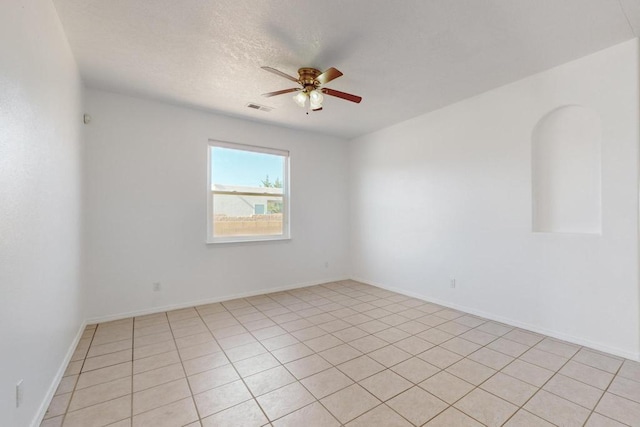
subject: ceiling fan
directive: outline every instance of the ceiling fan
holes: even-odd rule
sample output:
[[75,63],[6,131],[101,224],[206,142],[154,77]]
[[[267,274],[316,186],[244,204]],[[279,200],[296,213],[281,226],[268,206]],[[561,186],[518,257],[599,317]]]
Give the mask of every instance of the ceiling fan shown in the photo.
[[305,107],[307,98],[310,102],[310,110],[315,111],[322,110],[323,94],[333,96],[357,103],[361,102],[362,98],[358,96],[335,90],[323,87],[323,85],[343,75],[344,74],[335,68],[330,68],[323,73],[315,68],[304,67],[298,70],[298,79],[271,67],[263,66],[263,69],[297,83],[302,87],[286,89],[263,94],[266,97],[270,97],[294,92],[298,92],[293,98],[296,103],[301,107]]

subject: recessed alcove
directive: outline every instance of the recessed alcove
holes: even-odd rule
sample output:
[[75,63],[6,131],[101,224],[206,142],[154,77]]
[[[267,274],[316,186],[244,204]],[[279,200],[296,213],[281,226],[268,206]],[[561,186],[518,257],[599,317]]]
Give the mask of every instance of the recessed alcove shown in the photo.
[[572,233],[601,234],[601,156],[602,126],[599,114],[592,109],[576,105],[568,105],[557,108],[543,116],[536,125],[532,134],[533,232]]

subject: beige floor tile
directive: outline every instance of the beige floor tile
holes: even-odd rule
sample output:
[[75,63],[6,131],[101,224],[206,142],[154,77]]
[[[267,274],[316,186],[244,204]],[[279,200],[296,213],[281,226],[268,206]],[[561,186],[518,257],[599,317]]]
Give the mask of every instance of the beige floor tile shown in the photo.
[[502,372],[509,375],[533,385],[537,387],[540,387],[553,376],[554,372],[520,360],[516,360],[503,369]]
[[560,397],[554,395],[541,389],[524,407],[526,410],[554,424],[568,427],[581,426],[585,423],[590,413],[590,411],[578,405]]
[[295,382],[296,380],[291,373],[282,366],[279,366],[248,377],[243,378],[247,386],[254,395],[255,396],[259,396],[288,384]]
[[188,377],[189,384],[193,393],[196,394],[233,382],[241,378],[231,364],[227,364],[214,369],[196,374]]
[[462,356],[440,347],[435,347],[418,355],[419,358],[429,363],[442,369],[444,369],[462,359]]
[[259,340],[263,340],[271,338],[282,335],[287,334],[287,331],[276,325],[268,327],[252,331],[252,335]]
[[475,329],[474,329],[460,335],[460,338],[470,341],[476,344],[484,346],[497,339],[495,335]]
[[390,367],[395,365],[412,357],[412,355],[398,348],[393,345],[388,345],[377,350],[370,352],[368,356],[385,366]]
[[440,330],[456,336],[460,335],[472,329],[471,328],[462,324],[452,321],[451,321],[438,325],[436,328]]
[[452,406],[427,423],[424,427],[483,427],[480,423],[454,408]]
[[171,351],[177,349],[173,340],[169,341],[163,341],[158,343],[145,346],[134,346],[133,356],[134,360],[151,356]]
[[584,427],[625,427],[625,425],[602,415],[593,412]]
[[474,361],[482,364],[496,370],[499,370],[503,368],[514,360],[514,358],[505,354],[484,347],[469,355],[468,358]]
[[399,328],[395,327],[387,327],[387,328],[374,333],[374,336],[383,340],[389,343],[394,343],[401,340],[405,339],[411,336],[410,334]]
[[60,382],[56,390],[55,395],[65,394],[73,391],[80,375],[70,375],[72,376],[63,377]]
[[346,424],[346,427],[371,427],[375,426],[394,427],[410,427],[413,425],[403,418],[397,413],[387,406],[383,404],[378,406],[358,417],[352,421]]
[[368,335],[365,331],[356,327],[351,326],[351,327],[334,332],[332,334],[343,341],[349,343],[356,340],[364,337]]
[[500,338],[487,345],[487,349],[488,348],[513,357],[518,357],[528,350],[530,348],[527,346],[504,338]]
[[462,360],[452,365],[446,369],[446,371],[468,382],[477,386],[497,372],[495,370],[486,366],[473,361],[469,359],[462,359]]
[[217,352],[212,354],[193,359],[188,360],[183,362],[183,366],[187,375],[190,376],[198,373],[203,372],[225,365],[229,363],[229,361],[223,352]]
[[564,357],[569,358],[573,357],[577,353],[580,348],[580,346],[557,340],[547,337],[535,346],[535,348]]
[[158,344],[165,341],[171,341],[173,344],[174,335],[170,332],[161,332],[163,333],[153,334],[137,338],[134,339],[133,344],[134,349],[155,344]]
[[154,324],[144,327],[136,327],[134,330],[134,339],[144,336],[149,335],[166,332],[170,332],[171,330],[168,321],[157,320]]
[[439,346],[443,348],[458,354],[462,356],[467,356],[481,348],[481,346],[477,344],[471,342],[458,337],[455,337],[450,340],[445,342]]
[[70,401],[72,397],[72,393],[65,393],[53,397],[44,416],[45,420],[46,419],[54,417],[64,414],[67,410]]
[[144,427],[148,426],[161,427],[167,427],[182,426],[198,420],[198,415],[192,398],[190,397],[162,406],[147,412],[134,416],[132,422],[132,427]]
[[343,342],[334,336],[329,334],[325,334],[325,335],[305,341],[303,342],[310,348],[316,352],[320,352],[343,344]]
[[188,384],[185,378],[174,381],[133,394],[133,415],[136,415],[191,396],[191,392]]
[[321,328],[326,331],[330,333],[336,332],[341,330],[346,329],[351,327],[351,325],[339,319],[336,319],[336,320],[318,325]]
[[129,349],[133,348],[133,341],[130,339],[126,339],[124,340],[118,341],[101,345],[93,345],[88,349],[87,357],[92,357],[97,356],[104,355]]
[[371,320],[371,321],[363,323],[357,326],[361,329],[370,334],[375,334],[386,329],[390,329],[389,325],[379,321],[380,320]]
[[505,374],[498,372],[479,387],[518,406],[522,406],[528,400],[537,392],[538,388]]
[[95,405],[76,411],[67,413],[64,422],[64,427],[94,427],[105,426],[130,417],[131,413],[131,396],[125,396],[119,398]]
[[359,381],[385,369],[385,367],[379,363],[365,355],[341,364],[336,367],[355,381]]
[[291,333],[295,338],[301,341],[305,341],[313,339],[327,334],[327,332],[320,328],[316,326],[311,327],[300,330],[292,332]]
[[81,389],[125,377],[130,377],[132,374],[132,362],[128,362],[84,373],[79,376],[76,386],[76,389]]
[[320,352],[319,355],[333,365],[337,365],[361,356],[363,353],[347,344],[342,344],[340,345]]
[[544,336],[531,332],[518,329],[514,329],[502,337],[522,344],[530,347],[535,345],[544,339]]
[[552,427],[554,425],[522,409],[521,409],[504,424],[505,427]]
[[219,412],[206,418],[202,419],[202,426],[205,427],[259,427],[268,424],[268,420],[255,400],[251,399],[232,407]]
[[387,404],[393,409],[409,421],[415,425],[421,425],[433,418],[448,407],[446,403],[416,386],[408,390],[388,401]]
[[352,420],[378,405],[381,403],[380,401],[358,384],[354,384],[322,399],[321,402],[341,423],[346,423]]
[[274,367],[280,365],[279,361],[269,353],[265,353],[260,355],[245,359],[241,361],[235,362],[233,364],[241,376],[249,376]]
[[517,411],[518,407],[483,390],[479,389],[475,389],[457,402],[454,406],[459,410],[490,427],[500,426]]
[[372,335],[369,335],[349,342],[349,345],[364,353],[368,353],[389,345],[386,341]]
[[593,409],[598,402],[603,393],[603,391],[595,387],[590,386],[560,374],[557,374],[544,385],[543,389],[556,395],[578,404],[588,409]]
[[402,340],[395,343],[394,346],[399,348],[409,353],[414,356],[423,352],[433,347],[434,345],[420,338],[413,336]]
[[640,383],[640,362],[635,362],[630,360],[626,360],[623,364],[618,373],[619,376],[633,380]]
[[252,343],[236,347],[225,351],[226,355],[231,362],[236,362],[250,358],[267,352],[267,349],[260,342]]
[[271,353],[283,364],[314,354],[313,350],[312,350],[303,343],[299,343],[293,345],[276,350]]
[[301,380],[301,383],[318,399],[325,397],[354,383],[351,379],[335,368],[334,367]]
[[630,400],[640,403],[640,383],[623,377],[616,376],[607,391]]
[[207,343],[214,341],[213,336],[208,332],[204,332],[198,334],[186,336],[181,338],[176,338],[175,340],[176,344],[179,349],[186,348],[195,345]]
[[587,384],[605,390],[611,382],[614,375],[570,360],[559,372],[559,373]]
[[415,384],[419,383],[434,375],[440,371],[440,369],[432,365],[417,357],[413,357],[392,367],[391,369],[398,374]]
[[340,423],[319,403],[315,402],[277,420],[273,424],[274,427],[297,427],[301,426],[310,427],[339,427]]
[[64,418],[64,414],[59,416],[55,417],[42,420],[42,421],[39,426],[42,427],[61,427]]
[[634,427],[640,426],[640,404],[624,398],[606,392],[596,407],[595,412],[599,413],[607,417]]
[[557,355],[533,348],[531,348],[520,357],[520,359],[529,363],[554,371],[558,371],[569,359]]
[[471,391],[474,387],[473,385],[444,371],[442,371],[419,384],[419,386],[440,399],[450,404],[452,404]]
[[134,374],[136,374],[148,371],[181,362],[180,358],[177,351],[175,350],[169,352],[156,355],[145,358],[134,360],[133,365],[133,370]]
[[598,352],[582,348],[573,358],[574,361],[614,374],[618,371],[623,362],[624,361],[616,357],[608,356]]
[[455,336],[446,332],[434,328],[417,334],[416,336],[429,342],[435,345],[439,345],[455,337]]
[[300,342],[292,335],[287,333],[288,334],[280,335],[272,338],[264,339],[260,340],[260,342],[268,351],[273,351],[293,345]]
[[88,358],[86,359],[82,368],[82,372],[85,372],[130,361],[132,360],[132,350],[128,349],[117,352],[95,357]]
[[476,328],[481,331],[489,333],[496,336],[502,336],[514,329],[514,328],[506,325],[494,322],[488,322]]
[[359,384],[381,401],[385,401],[412,387],[414,384],[390,370],[385,370],[359,382]]
[[418,334],[425,331],[429,329],[430,327],[416,320],[412,320],[412,321],[399,325],[397,328],[406,332],[412,335]]
[[316,354],[312,355],[283,365],[299,380],[307,377],[332,367],[329,363],[321,357]]
[[239,380],[204,392],[193,396],[201,418],[203,418],[248,400],[252,398],[251,394],[242,381]]
[[180,349],[178,349],[181,359],[184,361],[215,353],[221,351],[220,345],[213,341],[208,342],[192,346]]
[[222,349],[227,350],[243,345],[244,345],[258,341],[249,333],[245,333],[236,335],[218,340],[218,344]]
[[181,364],[177,363],[178,364],[171,365],[142,373],[133,376],[133,392],[137,392],[149,388],[181,378],[185,377],[184,371]]
[[110,400],[123,396],[132,394],[132,384],[130,376],[113,381],[101,384],[75,391],[69,405],[69,411],[73,411]]
[[256,399],[271,421],[275,420],[291,413],[311,403],[316,399],[299,383],[295,382],[265,394]]

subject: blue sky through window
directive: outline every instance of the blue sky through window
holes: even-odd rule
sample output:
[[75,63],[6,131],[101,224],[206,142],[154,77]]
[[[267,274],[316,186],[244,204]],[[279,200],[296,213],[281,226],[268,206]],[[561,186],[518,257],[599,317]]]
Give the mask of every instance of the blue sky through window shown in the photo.
[[246,151],[220,147],[211,147],[212,152],[211,163],[212,183],[227,185],[246,186],[260,187],[267,174],[272,184],[277,178],[283,183],[283,171],[284,159],[280,156],[269,154]]

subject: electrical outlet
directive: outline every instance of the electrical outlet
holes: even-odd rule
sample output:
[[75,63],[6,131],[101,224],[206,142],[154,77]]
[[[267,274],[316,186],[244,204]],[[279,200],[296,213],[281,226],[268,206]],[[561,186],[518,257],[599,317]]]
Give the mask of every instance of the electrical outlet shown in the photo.
[[455,288],[456,286],[456,279],[454,278],[453,277],[450,281],[450,288]]
[[22,405],[23,399],[23,381],[22,379],[17,382],[16,387],[16,396],[15,394],[16,400],[16,408],[18,408]]
[[158,292],[162,290],[160,282],[154,282],[153,285],[153,290],[154,292]]

